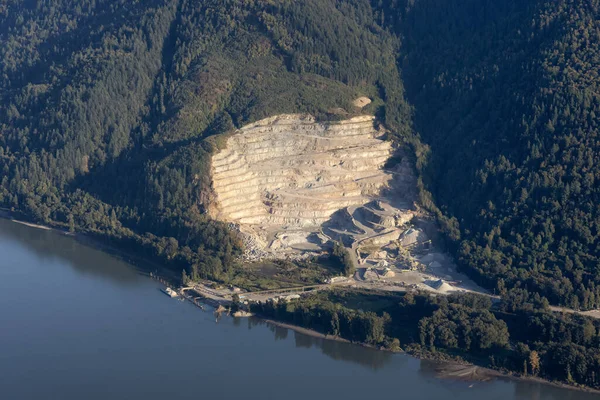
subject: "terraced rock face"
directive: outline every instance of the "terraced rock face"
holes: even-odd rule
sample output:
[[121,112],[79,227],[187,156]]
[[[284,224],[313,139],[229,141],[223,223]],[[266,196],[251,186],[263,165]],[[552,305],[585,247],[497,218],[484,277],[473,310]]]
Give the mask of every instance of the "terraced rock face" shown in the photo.
[[381,139],[381,133],[374,127],[374,117],[362,116],[335,123],[316,123],[313,117],[306,115],[282,115],[260,121],[241,129],[228,139],[226,149],[215,155],[212,162],[213,186],[217,200],[212,212],[214,218],[243,225],[278,226],[305,228],[319,226],[330,218],[332,214],[343,208],[368,203],[390,180],[393,176],[383,171],[382,166],[391,155],[391,144]]
[[382,168],[392,153],[392,144],[382,139],[384,132],[376,128],[373,116],[362,116],[339,122],[318,123],[309,115],[279,115],[244,127],[228,138],[225,149],[212,157],[212,181],[216,200],[209,208],[212,218],[234,223],[246,239],[246,259],[255,261],[264,258],[297,258],[324,251],[332,246],[333,241],[341,242],[351,249],[357,263],[361,263],[360,247],[380,248],[397,239],[413,214],[412,206],[416,185],[410,164],[406,159],[389,172]]

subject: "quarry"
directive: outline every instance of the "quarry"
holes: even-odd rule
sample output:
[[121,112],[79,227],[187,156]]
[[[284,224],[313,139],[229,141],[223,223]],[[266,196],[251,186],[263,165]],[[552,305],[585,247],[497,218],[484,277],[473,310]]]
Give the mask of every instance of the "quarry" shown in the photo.
[[213,201],[208,208],[211,217],[230,224],[231,228],[239,231],[245,243],[245,260],[251,262],[269,259],[302,259],[329,252],[335,242],[342,243],[349,251],[357,268],[355,276],[347,280],[349,284],[376,286],[393,290],[404,290],[411,287],[440,292],[459,290],[478,290],[473,283],[457,271],[450,258],[435,248],[426,231],[432,227],[431,217],[417,206],[417,186],[412,164],[406,154],[386,139],[387,132],[371,115],[362,115],[340,121],[322,122],[307,114],[287,114],[270,117],[245,126],[229,135],[222,149],[213,156],[211,165]]

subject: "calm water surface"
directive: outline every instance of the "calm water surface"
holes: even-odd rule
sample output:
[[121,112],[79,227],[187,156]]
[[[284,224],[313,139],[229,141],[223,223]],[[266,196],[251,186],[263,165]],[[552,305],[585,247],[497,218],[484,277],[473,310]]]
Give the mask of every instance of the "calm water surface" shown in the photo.
[[590,400],[600,396],[561,389],[535,383],[500,380],[484,383],[469,383],[438,379],[435,373],[435,364],[346,344],[314,338],[252,320],[221,319],[217,324],[212,313],[202,311],[189,304],[170,299],[160,292],[158,283],[138,274],[130,265],[60,234],[27,227],[0,219],[0,399],[7,399],[271,399],[301,400],[332,399],[418,399],[509,400],[513,399]]

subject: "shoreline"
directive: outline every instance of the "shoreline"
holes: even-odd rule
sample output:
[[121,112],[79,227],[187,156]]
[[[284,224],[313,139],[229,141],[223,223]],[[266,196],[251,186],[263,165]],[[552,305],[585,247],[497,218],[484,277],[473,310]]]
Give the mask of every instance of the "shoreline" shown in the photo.
[[356,343],[350,341],[341,337],[324,334],[312,329],[304,328],[299,326],[277,321],[271,319],[265,318],[259,315],[253,315],[269,325],[271,325],[287,329],[299,333],[316,338],[357,345],[360,345],[364,347],[370,347],[374,349],[379,350],[377,348]]
[[143,255],[130,251],[121,248],[115,244],[119,240],[108,236],[97,235],[92,232],[85,232],[81,231],[69,232],[62,224],[56,224],[44,225],[17,219],[17,218],[27,216],[19,211],[14,211],[4,208],[0,208],[0,219],[2,219],[35,229],[56,233],[73,239],[83,245],[105,253],[118,259],[134,267],[136,271],[146,276],[153,274],[160,274],[162,279],[172,281],[176,275],[176,272],[153,260]]
[[446,376],[437,376],[438,379],[461,380],[472,382],[484,382],[494,379],[504,379],[525,382],[533,382],[551,386],[558,388],[595,394],[600,394],[600,390],[582,386],[576,386],[557,381],[552,381],[539,377],[517,375],[513,373],[494,369],[467,362],[452,361],[434,357],[429,357],[422,355],[418,355],[412,352],[403,350],[397,351],[393,351],[370,345],[350,341],[341,337],[323,334],[317,331],[311,329],[266,318],[256,314],[255,317],[270,325],[288,329],[312,337],[355,345],[379,351],[383,351],[395,354],[401,354],[416,359],[436,362],[442,367],[439,375],[442,375],[444,367],[450,369],[458,367],[466,369],[472,368],[478,374],[482,375],[487,379],[473,378],[464,378],[460,375],[446,374]]
[[11,219],[11,221],[19,224],[27,226],[32,228],[50,231],[54,229],[52,228],[44,225],[40,225],[19,220],[15,219]]
[[[558,381],[553,381],[538,377],[530,376],[522,376],[513,372],[498,370],[467,362],[452,361],[437,357],[405,350],[393,351],[384,348],[351,341],[341,337],[324,334],[315,330],[266,318],[259,315],[253,315],[257,318],[269,325],[273,325],[316,338],[350,344],[372,349],[378,351],[384,351],[396,354],[403,354],[419,360],[425,360],[437,362],[441,366],[454,367],[458,366],[466,368],[472,367],[483,372],[492,379],[506,379],[527,382],[534,382],[559,388],[596,394],[600,394],[600,390],[584,386],[576,386]],[[137,271],[150,278],[153,273],[150,269],[139,264],[155,267],[155,276],[162,278],[166,281],[170,281],[175,278],[165,276],[164,271],[173,272],[163,265],[150,260],[143,256],[124,250],[95,238],[93,234],[87,233],[69,232],[60,225],[42,225],[16,219],[17,215],[26,215],[20,212],[15,212],[5,209],[0,209],[0,218],[31,228],[47,231],[53,231],[61,235],[73,238],[84,245],[106,253],[132,266]],[[460,379],[459,375],[455,377],[450,375],[445,377],[439,377],[439,379]],[[466,380],[476,382],[477,380],[467,378]],[[210,305],[202,299],[204,303]]]

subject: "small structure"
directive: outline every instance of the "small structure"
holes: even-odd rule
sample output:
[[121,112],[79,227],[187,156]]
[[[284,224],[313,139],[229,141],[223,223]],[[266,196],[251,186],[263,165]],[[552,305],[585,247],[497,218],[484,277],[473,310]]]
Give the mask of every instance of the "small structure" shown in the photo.
[[174,298],[178,297],[178,293],[174,290],[169,287],[167,287],[163,289],[160,290],[167,295],[172,298]]
[[407,258],[403,260],[403,262],[400,267],[401,271],[414,271],[418,270],[418,264],[414,259],[410,258]]
[[254,315],[250,312],[243,310],[239,310],[233,313],[233,317],[238,318],[250,317]]
[[343,282],[347,280],[347,278],[342,276],[335,276],[337,277],[328,278],[326,281],[326,283],[331,284],[341,282]]
[[280,300],[287,302],[292,301],[290,300],[300,299],[300,295],[296,294],[291,294],[293,295],[289,295],[280,297]]

